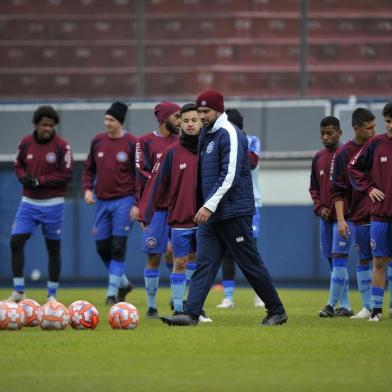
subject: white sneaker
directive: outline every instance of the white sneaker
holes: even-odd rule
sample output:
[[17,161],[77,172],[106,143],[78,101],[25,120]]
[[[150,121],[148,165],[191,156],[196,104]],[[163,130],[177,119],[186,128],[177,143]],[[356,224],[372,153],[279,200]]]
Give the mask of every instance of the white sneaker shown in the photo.
[[372,314],[369,318],[368,321],[374,322],[378,322],[381,321],[382,317],[382,313],[377,313],[373,316]]
[[263,302],[259,296],[255,295],[254,302],[254,306],[259,308],[263,308],[265,307],[265,303]]
[[228,298],[223,298],[222,302],[215,307],[220,308],[232,308],[234,307],[234,303],[232,299]]
[[213,320],[207,316],[207,315],[203,309],[199,317],[199,322],[204,323],[211,323]]
[[7,301],[19,303],[21,301],[25,299],[25,293],[21,293],[17,291],[13,291],[11,295],[7,300]]
[[47,297],[47,302],[58,302],[55,296],[51,295]]
[[352,319],[367,319],[371,316],[371,312],[365,307],[363,307],[358,313],[350,317]]

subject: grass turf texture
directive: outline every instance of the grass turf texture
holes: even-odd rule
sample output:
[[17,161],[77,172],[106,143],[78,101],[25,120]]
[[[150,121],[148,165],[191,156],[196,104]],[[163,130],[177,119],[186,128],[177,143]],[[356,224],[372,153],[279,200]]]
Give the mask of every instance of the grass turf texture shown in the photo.
[[[100,312],[101,320],[95,331],[75,331],[69,327],[62,331],[43,331],[39,327],[23,329],[19,331],[0,331],[0,386],[3,391],[155,391],[284,391],[383,391],[389,390],[392,380],[390,362],[392,347],[391,331],[392,323],[385,308],[384,319],[379,323],[342,318],[320,319],[316,313],[327,300],[327,291],[283,289],[279,291],[289,314],[289,323],[283,326],[266,328],[258,325],[265,311],[253,307],[253,292],[248,289],[237,289],[235,293],[235,309],[216,309],[223,293],[211,291],[206,303],[206,312],[214,321],[210,324],[200,324],[196,327],[169,327],[158,320],[145,320],[145,291],[137,288],[127,298],[141,312],[141,323],[136,330],[120,331],[111,329],[107,322],[108,307],[104,305],[105,291],[101,289],[60,289],[58,299],[67,306],[75,300],[84,299],[94,304]],[[171,314],[168,303],[170,294],[169,289],[159,289],[158,300],[160,314]],[[46,293],[42,290],[28,290],[28,297],[44,302]],[[359,296],[353,292],[352,297],[355,310],[359,310]],[[6,298],[11,290],[0,290],[0,298]]]

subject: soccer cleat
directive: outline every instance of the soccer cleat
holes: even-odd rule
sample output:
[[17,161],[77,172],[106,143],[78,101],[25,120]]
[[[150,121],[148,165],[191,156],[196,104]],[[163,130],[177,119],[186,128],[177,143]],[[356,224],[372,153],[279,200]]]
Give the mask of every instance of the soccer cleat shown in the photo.
[[285,324],[288,320],[288,317],[286,313],[280,313],[282,314],[277,314],[271,315],[267,314],[267,315],[262,321],[260,325],[265,326],[272,326]]
[[327,304],[323,309],[318,312],[320,317],[323,318],[334,317],[335,315],[335,313],[333,307],[331,305]]
[[232,299],[228,298],[223,298],[222,302],[215,307],[220,308],[232,308],[234,307],[234,303]]
[[53,303],[58,302],[55,296],[53,295],[48,295],[47,298],[47,302],[51,302]]
[[133,287],[131,283],[129,283],[126,287],[120,288],[118,289],[117,302],[125,302],[126,297],[133,289]]
[[19,292],[14,290],[11,295],[7,300],[8,301],[18,303],[25,299],[25,293],[23,292]]
[[186,313],[178,312],[178,313],[173,315],[173,316],[164,317],[160,317],[161,321],[169,325],[170,326],[192,326],[197,325],[198,321],[187,314]]
[[358,313],[350,317],[352,319],[368,319],[370,317],[371,313],[366,307],[363,307]]
[[350,317],[354,315],[354,313],[350,308],[350,310],[343,307],[341,307],[335,310],[335,316],[340,317]]
[[158,317],[158,312],[156,308],[149,307],[146,313],[146,318],[151,319],[157,319]]
[[202,310],[200,315],[199,318],[199,322],[204,323],[211,323],[213,320],[207,316],[207,315],[204,310]]
[[254,302],[254,306],[257,308],[264,308],[265,306],[265,304],[258,295],[255,295]]
[[108,296],[106,299],[105,304],[111,306],[115,305],[117,302],[115,297],[113,296]]
[[372,312],[368,320],[369,321],[373,322],[377,322],[381,321],[382,317],[382,313],[379,311],[372,311]]

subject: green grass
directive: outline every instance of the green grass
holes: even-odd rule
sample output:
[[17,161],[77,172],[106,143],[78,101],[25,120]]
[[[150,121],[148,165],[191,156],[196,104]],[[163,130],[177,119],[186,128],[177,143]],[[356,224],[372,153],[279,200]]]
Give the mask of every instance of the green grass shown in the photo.
[[[326,290],[279,290],[288,312],[289,322],[284,326],[265,328],[258,325],[265,311],[253,308],[253,295],[250,289],[237,289],[235,295],[236,307],[232,309],[218,309],[214,306],[221,301],[222,293],[211,291],[206,304],[206,311],[214,320],[212,324],[200,324],[196,327],[168,327],[158,320],[145,320],[145,292],[138,288],[127,298],[141,311],[141,323],[136,330],[113,331],[107,323],[107,308],[103,303],[105,293],[103,289],[61,289],[58,299],[67,306],[76,299],[84,299],[93,303],[100,311],[101,322],[95,331],[75,331],[69,327],[63,331],[43,331],[39,328],[25,328],[19,331],[0,331],[0,391],[7,391],[169,391],[344,391],[387,391],[392,381],[390,362],[392,353],[391,320],[386,317],[379,323],[338,318],[334,319],[319,319],[317,312],[327,298]],[[160,289],[159,294],[159,309],[162,314],[169,314],[169,289]],[[45,295],[44,290],[31,290],[28,295],[42,303]],[[359,310],[359,296],[354,292],[352,298],[355,309]],[[5,298],[10,291],[0,290],[0,298]]]

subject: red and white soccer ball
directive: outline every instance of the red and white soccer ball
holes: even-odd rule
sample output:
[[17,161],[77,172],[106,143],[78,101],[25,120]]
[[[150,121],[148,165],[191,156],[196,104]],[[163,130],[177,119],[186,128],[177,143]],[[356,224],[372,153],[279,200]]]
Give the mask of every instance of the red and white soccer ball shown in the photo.
[[24,310],[25,316],[25,326],[32,327],[40,325],[42,318],[42,310],[40,304],[36,301],[32,299],[23,299],[19,304],[22,308]]
[[125,302],[121,302],[112,306],[109,312],[108,317],[108,321],[113,329],[133,329],[137,327],[140,321],[139,317],[139,313],[135,306],[131,304]]
[[14,302],[5,301],[0,303],[0,329],[17,330],[23,327],[25,322],[25,314],[23,308],[19,304]]
[[65,328],[69,324],[70,318],[69,312],[67,308],[62,304],[58,302],[52,301],[54,302],[49,302],[45,303],[42,307],[42,315],[41,328],[45,330],[61,330]]
[[95,307],[90,303],[83,300],[79,300],[72,303],[68,308],[70,316],[70,324],[72,328],[77,329],[95,329],[99,322],[99,313]]

